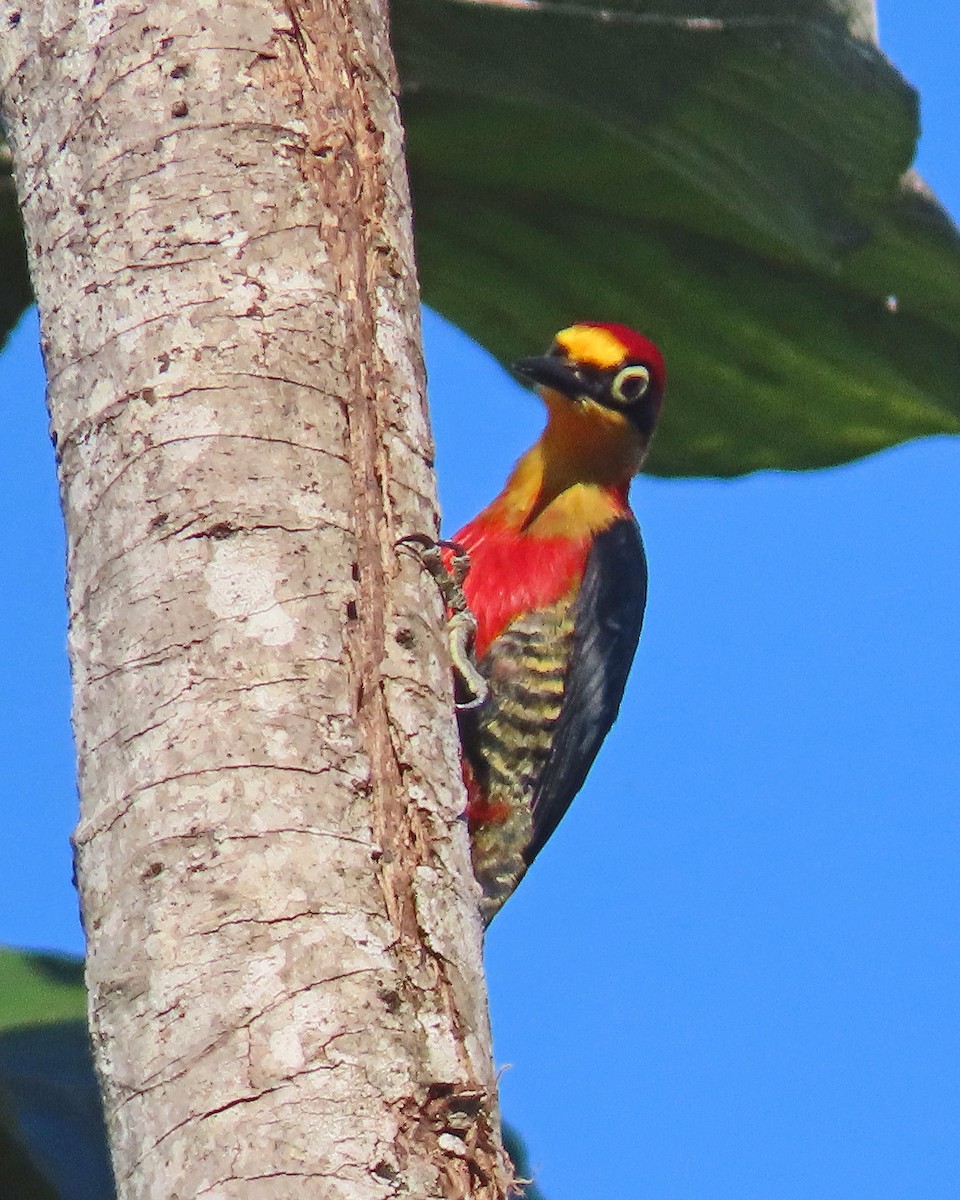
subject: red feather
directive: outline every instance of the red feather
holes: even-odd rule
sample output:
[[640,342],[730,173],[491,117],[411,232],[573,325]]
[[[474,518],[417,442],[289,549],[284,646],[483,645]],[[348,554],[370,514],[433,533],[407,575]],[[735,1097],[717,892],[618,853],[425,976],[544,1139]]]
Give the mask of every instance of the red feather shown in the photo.
[[470,558],[470,569],[463,586],[466,600],[478,623],[475,647],[476,658],[482,658],[493,640],[519,615],[554,604],[578,585],[583,576],[592,540],[591,536],[573,539],[567,537],[545,538],[532,537],[481,514],[462,528],[453,540],[463,546]]
[[658,391],[661,395],[666,385],[666,369],[664,359],[658,347],[648,338],[623,324],[603,322],[581,322],[580,324],[593,328],[603,329],[611,333],[621,342],[628,357],[643,360],[650,368]]

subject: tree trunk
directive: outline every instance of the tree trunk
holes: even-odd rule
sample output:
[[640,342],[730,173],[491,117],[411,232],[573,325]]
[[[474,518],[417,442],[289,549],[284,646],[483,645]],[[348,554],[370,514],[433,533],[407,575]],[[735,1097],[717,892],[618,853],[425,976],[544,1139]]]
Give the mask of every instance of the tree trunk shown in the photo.
[[502,1197],[509,1185],[500,1143],[473,884],[470,874],[448,669],[434,584],[393,548],[398,536],[436,527],[402,143],[383,5],[217,0],[182,5],[164,0],[37,0],[4,8],[0,71],[38,298],[69,548],[70,644],[81,799],[76,848],[88,952],[91,1027],[121,1198]]

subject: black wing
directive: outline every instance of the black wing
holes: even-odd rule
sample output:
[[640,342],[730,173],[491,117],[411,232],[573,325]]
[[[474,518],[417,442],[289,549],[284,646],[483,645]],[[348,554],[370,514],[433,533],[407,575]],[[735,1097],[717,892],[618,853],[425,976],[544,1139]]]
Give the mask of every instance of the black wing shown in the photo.
[[548,760],[533,797],[533,836],[523,855],[530,864],[556,828],[584,780],[617,714],[641,632],[647,592],[647,564],[639,528],[632,518],[624,518],[599,534],[591,550],[576,603],[572,656],[565,683],[563,704],[556,726]]

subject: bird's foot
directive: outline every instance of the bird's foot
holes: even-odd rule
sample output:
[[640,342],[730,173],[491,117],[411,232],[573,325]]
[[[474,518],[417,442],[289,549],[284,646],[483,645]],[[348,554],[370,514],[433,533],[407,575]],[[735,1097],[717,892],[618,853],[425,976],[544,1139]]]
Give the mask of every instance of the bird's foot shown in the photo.
[[478,708],[486,700],[489,688],[477,665],[473,652],[477,623],[464,594],[462,586],[470,567],[469,555],[459,543],[443,539],[435,539],[425,534],[416,533],[400,538],[396,546],[411,550],[434,579],[439,589],[447,611],[447,631],[451,661],[460,685],[459,690],[465,698],[456,703],[457,710],[462,712]]

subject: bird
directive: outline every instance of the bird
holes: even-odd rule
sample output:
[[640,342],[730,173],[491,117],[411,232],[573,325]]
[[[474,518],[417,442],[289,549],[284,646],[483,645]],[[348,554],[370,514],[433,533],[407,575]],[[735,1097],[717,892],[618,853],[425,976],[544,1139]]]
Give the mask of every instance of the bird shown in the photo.
[[580,790],[619,708],[641,632],[647,593],[647,565],[640,529],[627,500],[630,481],[643,465],[660,415],[666,383],[665,361],[653,341],[623,324],[582,321],[558,332],[546,355],[519,359],[512,370],[538,390],[548,416],[541,437],[515,466],[500,494],[434,554],[445,579],[473,868],[482,893],[479,912],[486,927],[518,885]]

